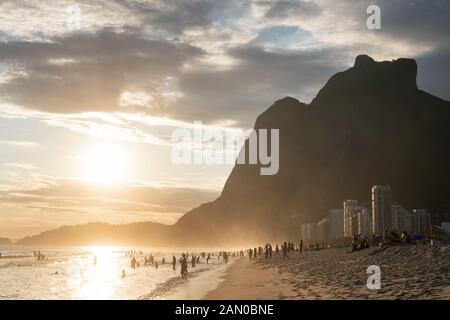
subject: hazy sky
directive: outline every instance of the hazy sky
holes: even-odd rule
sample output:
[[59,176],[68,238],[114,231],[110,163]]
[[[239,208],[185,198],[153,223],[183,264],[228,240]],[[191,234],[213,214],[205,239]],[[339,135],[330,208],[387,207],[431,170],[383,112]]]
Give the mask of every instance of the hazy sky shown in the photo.
[[[190,128],[195,120],[228,133],[252,127],[256,117],[276,100],[290,95],[308,103],[331,75],[352,66],[356,54],[365,53],[380,61],[403,57],[416,58],[419,64],[419,87],[442,98],[450,99],[450,2],[442,0],[329,1],[325,0],[297,1],[211,1],[125,0],[91,1],[1,0],[0,8],[0,235],[16,238],[62,225],[95,221],[118,223],[147,220],[172,223],[192,207],[217,198],[232,165],[175,165],[170,157],[173,146],[169,136],[178,127]],[[367,8],[372,3],[381,7],[381,31],[366,28]]]

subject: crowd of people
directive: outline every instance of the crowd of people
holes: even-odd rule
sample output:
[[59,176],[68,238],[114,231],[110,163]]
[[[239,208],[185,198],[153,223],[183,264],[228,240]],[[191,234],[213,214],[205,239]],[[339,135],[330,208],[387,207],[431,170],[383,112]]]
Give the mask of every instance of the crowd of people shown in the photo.
[[258,258],[262,256],[264,252],[264,259],[272,259],[273,253],[277,256],[281,254],[283,259],[289,259],[289,255],[291,252],[298,251],[301,253],[303,252],[303,244],[302,240],[297,248],[292,241],[288,241],[290,242],[285,242],[279,246],[277,243],[274,250],[270,243],[266,243],[265,247],[258,247],[247,249],[247,252],[249,260],[254,260]]
[[[180,274],[183,279],[188,279],[189,264],[191,269],[194,269],[197,265],[205,262],[209,264],[211,259],[216,255],[218,260],[222,260],[226,265],[229,261],[230,257],[240,257],[244,256],[244,250],[239,251],[232,251],[234,252],[221,251],[217,253],[213,252],[203,252],[196,254],[182,253],[178,260],[174,254],[172,257],[172,270],[176,270],[178,263],[180,266]],[[130,258],[130,268],[135,269],[144,266],[153,266],[158,270],[159,264],[163,265],[166,264],[166,259],[163,257],[160,262],[150,253],[147,255],[141,251],[131,250],[125,253],[126,257]],[[122,270],[122,278],[125,278],[126,274],[125,270]]]
[[35,258],[39,261],[41,261],[48,260],[48,258],[43,254],[39,251],[37,251],[33,250],[33,254]]
[[377,236],[372,236],[371,242],[367,236],[363,237],[359,234],[355,234],[352,239],[351,248],[351,252],[353,252],[370,248],[372,242],[372,246],[378,246],[377,251],[383,251],[392,246],[404,244],[409,244],[413,243],[412,238],[407,231],[403,231],[401,235],[394,231],[385,231],[384,236],[379,237]]

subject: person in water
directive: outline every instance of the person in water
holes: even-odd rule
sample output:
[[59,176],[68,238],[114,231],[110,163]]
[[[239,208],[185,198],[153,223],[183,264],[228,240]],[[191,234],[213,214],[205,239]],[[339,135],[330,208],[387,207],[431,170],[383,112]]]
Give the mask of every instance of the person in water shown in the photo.
[[228,262],[228,260],[229,256],[227,252],[224,252],[223,254],[223,258],[226,265]]
[[182,257],[180,260],[181,266],[181,270],[180,272],[183,279],[187,279],[188,271],[188,265],[186,256],[183,252]]

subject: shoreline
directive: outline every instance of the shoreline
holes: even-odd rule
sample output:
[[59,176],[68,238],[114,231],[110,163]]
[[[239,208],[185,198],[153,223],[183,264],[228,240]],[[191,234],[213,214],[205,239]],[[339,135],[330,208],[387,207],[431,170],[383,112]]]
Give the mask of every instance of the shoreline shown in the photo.
[[230,260],[230,263],[207,269],[200,269],[190,273],[187,280],[182,279],[180,276],[177,276],[164,283],[163,283],[150,293],[142,296],[137,299],[142,300],[200,300],[205,298],[209,292],[215,290],[223,281],[228,269],[238,262],[239,259]]

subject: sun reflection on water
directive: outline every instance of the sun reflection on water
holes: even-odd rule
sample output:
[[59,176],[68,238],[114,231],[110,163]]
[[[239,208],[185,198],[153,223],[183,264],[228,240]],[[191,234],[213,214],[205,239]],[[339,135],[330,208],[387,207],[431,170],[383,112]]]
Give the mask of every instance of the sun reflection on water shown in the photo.
[[112,247],[89,247],[88,249],[93,255],[79,258],[78,265],[80,269],[78,273],[73,273],[73,275],[68,281],[68,286],[74,289],[74,299],[113,299],[116,288],[120,286],[121,280],[119,276],[121,271],[120,261],[115,253],[116,248]]

